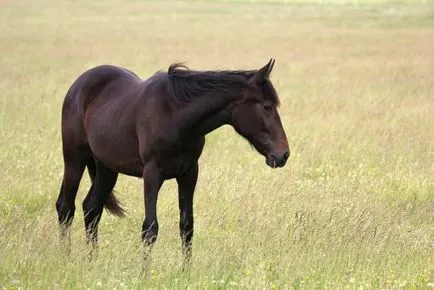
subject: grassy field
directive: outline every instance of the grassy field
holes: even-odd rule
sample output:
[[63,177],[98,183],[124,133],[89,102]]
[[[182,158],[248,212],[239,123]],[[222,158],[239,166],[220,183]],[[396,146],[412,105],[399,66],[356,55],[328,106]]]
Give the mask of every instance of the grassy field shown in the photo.
[[[57,289],[230,288],[359,289],[434,288],[434,3],[427,1],[401,1],[392,5],[381,1],[334,1],[343,5],[322,5],[317,1],[297,1],[305,4],[257,3],[118,1],[0,1],[0,289]],[[59,240],[55,204],[63,172],[60,135],[60,108],[68,87],[82,71],[98,64],[109,63],[127,67],[145,77],[160,69],[165,70],[171,62],[182,61],[196,69],[253,69],[263,65],[272,57],[278,59],[272,77],[282,101],[281,115],[293,153],[285,169],[271,170],[256,152],[228,126],[207,136],[207,145],[200,163],[201,169],[195,199],[196,227],[192,262],[188,270],[182,271],[175,181],[166,182],[159,197],[160,234],[146,274],[141,273],[139,233],[144,215],[142,184],[140,179],[121,177],[116,188],[128,211],[127,218],[120,219],[104,214],[100,228],[100,250],[98,259],[89,262],[85,245],[81,202],[89,186],[87,178],[81,183],[72,235],[72,253],[67,257]]]

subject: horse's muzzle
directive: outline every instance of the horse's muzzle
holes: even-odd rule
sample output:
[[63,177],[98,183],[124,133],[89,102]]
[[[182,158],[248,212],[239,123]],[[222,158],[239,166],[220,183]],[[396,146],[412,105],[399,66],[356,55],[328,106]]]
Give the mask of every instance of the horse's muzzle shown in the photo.
[[285,165],[290,155],[290,154],[289,150],[282,154],[276,155],[278,154],[271,154],[267,156],[266,160],[266,164],[273,168],[282,167]]

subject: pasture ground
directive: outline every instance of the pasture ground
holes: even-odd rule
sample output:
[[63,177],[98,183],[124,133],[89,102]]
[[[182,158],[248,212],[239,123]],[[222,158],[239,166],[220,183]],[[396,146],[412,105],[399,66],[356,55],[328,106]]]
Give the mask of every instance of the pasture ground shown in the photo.
[[[434,288],[434,254],[434,3],[430,1],[400,1],[392,5],[381,1],[330,1],[330,5],[301,1],[296,4],[266,3],[119,1],[23,1],[0,1],[0,289],[25,289],[262,288],[292,288],[296,289],[335,288],[357,289]],[[104,214],[100,227],[99,258],[89,263],[85,244],[81,203],[89,186],[88,177],[84,178],[77,199],[77,212],[72,231],[72,253],[66,256],[59,241],[55,204],[63,172],[59,125],[62,100],[69,86],[82,71],[99,64],[110,63],[127,67],[145,77],[175,61],[186,61],[194,69],[249,69],[262,67],[272,56],[277,59],[272,78],[282,100],[281,113],[292,151],[291,157],[285,169],[273,170],[267,167],[263,158],[229,127],[222,128],[207,137],[195,199],[195,231],[192,266],[182,272],[175,182],[167,182],[160,193],[158,209],[160,232],[146,276],[141,273],[139,232],[144,217],[142,183],[139,179],[121,177],[116,188],[129,213],[124,220]]]

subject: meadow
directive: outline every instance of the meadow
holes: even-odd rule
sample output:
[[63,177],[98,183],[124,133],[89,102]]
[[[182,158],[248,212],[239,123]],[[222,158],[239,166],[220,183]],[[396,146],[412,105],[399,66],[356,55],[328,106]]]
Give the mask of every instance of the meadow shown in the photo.
[[[0,1],[0,289],[227,289],[433,289],[434,283],[434,1],[293,1],[284,2],[237,1],[233,2],[205,1],[37,1]],[[292,152],[286,167],[274,170],[230,127],[223,127],[207,136],[207,143],[200,162],[200,174],[195,196],[195,232],[191,265],[183,270],[178,226],[179,216],[175,181],[166,182],[159,195],[158,208],[160,231],[146,273],[142,273],[140,231],[144,215],[142,180],[121,176],[115,190],[129,213],[123,220],[104,213],[100,225],[100,246],[98,258],[89,262],[85,241],[81,202],[89,187],[88,177],[83,179],[76,202],[77,210],[72,230],[72,249],[68,256],[59,238],[55,204],[63,173],[60,130],[60,115],[63,98],[71,83],[86,69],[105,63],[127,67],[145,78],[159,70],[166,70],[171,63],[181,61],[196,69],[254,69],[263,66],[272,57],[277,59],[272,78],[282,102],[280,112]]]

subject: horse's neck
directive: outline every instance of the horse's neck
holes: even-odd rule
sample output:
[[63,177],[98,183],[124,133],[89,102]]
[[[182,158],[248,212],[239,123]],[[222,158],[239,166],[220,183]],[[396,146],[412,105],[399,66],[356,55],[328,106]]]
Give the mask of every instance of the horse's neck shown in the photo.
[[192,137],[193,138],[197,138],[205,135],[224,125],[229,123],[230,121],[230,113],[226,111],[223,110],[206,118],[195,126],[189,130],[188,135]]
[[224,109],[232,102],[235,100],[235,96],[229,95],[219,95],[211,93],[200,97],[195,100],[182,109],[178,121],[182,131],[186,132],[190,137],[195,138],[205,135],[221,126],[230,122],[230,113]]

